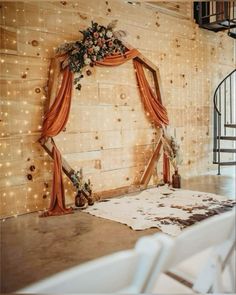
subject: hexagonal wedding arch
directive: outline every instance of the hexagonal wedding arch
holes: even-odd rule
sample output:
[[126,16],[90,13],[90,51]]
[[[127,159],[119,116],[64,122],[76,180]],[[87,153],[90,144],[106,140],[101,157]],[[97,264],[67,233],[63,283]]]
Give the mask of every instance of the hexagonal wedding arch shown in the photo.
[[[77,189],[77,206],[84,205],[84,200],[87,199],[89,205],[93,205],[93,197],[91,187],[89,182],[84,182],[82,178],[82,174],[75,173],[74,169],[69,164],[61,155],[53,139],[58,134],[64,129],[68,119],[70,110],[73,80],[73,72],[80,72],[79,78],[74,78],[74,84],[78,84],[77,89],[80,90],[81,85],[77,82],[83,77],[81,73],[82,66],[87,65],[89,60],[91,66],[118,66],[132,59],[136,75],[138,87],[143,104],[149,118],[157,128],[161,128],[162,132],[157,141],[154,151],[147,164],[144,172],[137,187],[142,189],[147,187],[154,170],[156,162],[158,161],[163,151],[163,170],[164,182],[169,182],[170,167],[169,166],[169,156],[171,151],[171,147],[166,139],[164,130],[168,123],[167,111],[162,103],[163,92],[162,90],[159,70],[155,65],[138,51],[117,37],[116,38],[112,27],[105,27],[92,23],[93,26],[82,32],[84,36],[83,40],[72,43],[65,44],[64,51],[51,60],[49,75],[48,86],[49,105],[48,110],[45,114],[41,136],[39,142],[48,154],[53,158],[54,162],[53,180],[51,198],[49,209],[40,216],[48,216],[65,214],[73,212],[72,208],[66,208],[62,172],[63,171],[72,182]],[[146,79],[143,67],[147,68],[152,74],[155,86],[155,93]],[[61,75],[62,79],[60,84]]]

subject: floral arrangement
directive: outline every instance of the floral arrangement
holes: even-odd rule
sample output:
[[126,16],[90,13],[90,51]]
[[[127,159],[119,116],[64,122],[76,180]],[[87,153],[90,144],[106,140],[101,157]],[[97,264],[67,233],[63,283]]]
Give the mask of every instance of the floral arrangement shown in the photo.
[[[80,31],[83,35],[83,39],[81,41],[77,41],[64,44],[57,49],[57,54],[66,54],[67,57],[62,64],[63,69],[68,66],[73,73],[77,73],[79,74],[74,80],[74,84],[76,84],[76,89],[80,90],[82,85],[78,82],[83,78],[82,70],[85,66],[89,66],[93,67],[97,61],[104,59],[107,56],[115,54],[125,54],[126,48],[122,43],[117,37],[121,37],[126,35],[124,31],[120,31],[114,32],[113,30],[117,23],[116,19],[110,23],[107,27],[100,25],[93,21],[90,28],[89,26],[86,30]],[[90,75],[92,71],[87,71],[87,74]]]
[[173,165],[175,170],[178,170],[179,158],[179,153],[180,147],[176,140],[172,135],[170,139],[170,144],[172,151],[172,157],[170,158],[170,162],[171,161]]
[[178,165],[179,165],[181,161],[180,162],[180,157],[179,153],[180,147],[175,138],[172,136],[168,137],[165,133],[165,139],[163,143],[164,145],[164,150],[169,159],[173,166],[175,170],[178,170]]
[[93,192],[92,191],[91,187],[91,183],[89,179],[88,178],[88,182],[84,182],[83,177],[83,173],[81,168],[80,171],[73,171],[71,175],[71,180],[74,186],[76,187],[77,191],[77,192],[81,192],[83,190],[87,191],[89,193]]

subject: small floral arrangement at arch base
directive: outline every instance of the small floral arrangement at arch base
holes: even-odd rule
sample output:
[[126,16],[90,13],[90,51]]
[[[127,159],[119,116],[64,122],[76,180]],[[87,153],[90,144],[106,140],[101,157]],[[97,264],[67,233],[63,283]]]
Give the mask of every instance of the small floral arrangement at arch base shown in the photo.
[[71,180],[77,191],[77,194],[75,198],[75,205],[78,207],[84,207],[88,201],[88,205],[93,205],[94,203],[94,201],[92,195],[92,185],[89,178],[87,182],[83,180],[83,172],[81,168],[79,171],[73,171],[70,176],[71,178]]
[[125,31],[120,31],[114,32],[113,30],[117,23],[116,19],[110,23],[107,27],[100,25],[93,21],[90,28],[89,26],[86,30],[80,31],[83,35],[83,39],[81,41],[77,41],[63,44],[57,50],[57,54],[66,54],[67,57],[62,64],[62,69],[68,66],[70,70],[74,73],[78,73],[78,76],[74,80],[74,84],[76,85],[76,89],[80,90],[82,85],[78,82],[83,78],[82,70],[85,66],[89,66],[93,67],[97,61],[102,60],[107,56],[117,54],[125,54],[126,48],[122,43],[117,37],[121,37],[126,35]]
[[169,159],[175,171],[178,171],[178,167],[182,162],[182,160],[180,154],[180,146],[175,137],[174,137],[170,135],[165,131],[164,130],[164,135],[165,139],[163,143],[164,143],[164,151],[167,156]]

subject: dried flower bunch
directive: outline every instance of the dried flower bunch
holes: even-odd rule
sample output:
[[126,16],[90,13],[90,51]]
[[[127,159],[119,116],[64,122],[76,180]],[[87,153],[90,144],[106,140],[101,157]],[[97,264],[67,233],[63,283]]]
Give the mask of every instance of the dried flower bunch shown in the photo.
[[177,139],[172,136],[171,136],[170,140],[170,144],[172,151],[172,157],[171,155],[170,160],[176,172],[177,169],[178,171],[178,165],[180,165],[182,161],[180,158],[180,147],[176,140]]
[[178,154],[180,147],[176,140],[172,135],[170,139],[170,145],[172,149],[174,159],[175,158],[179,155]]
[[96,62],[103,59],[107,56],[117,54],[125,54],[126,48],[122,43],[117,37],[121,37],[125,35],[125,31],[112,32],[117,23],[116,19],[110,23],[107,27],[102,26],[97,23],[92,22],[91,27],[88,27],[86,30],[80,31],[83,35],[83,39],[81,41],[77,41],[64,44],[57,49],[57,54],[66,54],[67,57],[62,64],[63,69],[68,66],[72,72],[80,74],[74,79],[74,84],[76,84],[76,89],[80,90],[82,85],[78,82],[83,78],[82,69],[86,66],[94,66]]
[[169,159],[175,170],[178,170],[178,165],[181,164],[180,156],[179,153],[180,147],[175,138],[176,137],[170,136],[169,137],[166,133],[165,135],[165,141],[163,142],[164,144],[164,150]]

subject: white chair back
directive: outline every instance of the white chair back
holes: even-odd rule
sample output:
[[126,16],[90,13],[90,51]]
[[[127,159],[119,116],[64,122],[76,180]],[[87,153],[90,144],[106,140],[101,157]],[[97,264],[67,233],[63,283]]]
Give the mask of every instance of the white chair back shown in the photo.
[[[212,217],[193,226],[187,229],[173,240],[173,244],[168,254],[168,258],[161,264],[158,262],[152,273],[146,286],[145,292],[152,292],[156,281],[160,273],[168,271],[175,267],[182,262],[196,254],[201,252],[208,248],[212,248],[211,254],[209,258],[193,285],[193,290],[205,293],[212,291],[218,292],[222,292],[221,275],[220,275],[224,267],[233,251],[232,250],[235,245],[235,224],[236,220],[235,214],[235,210]],[[152,237],[158,242],[159,240],[158,233]]]
[[161,243],[157,243],[150,237],[142,237],[137,243],[134,249],[131,250],[121,251],[111,255],[103,257],[73,268],[62,272],[42,281],[18,291],[17,293],[37,293],[41,294],[45,293],[50,294],[87,293],[139,293],[143,290],[152,269],[155,261],[157,261],[163,248],[164,248]]

